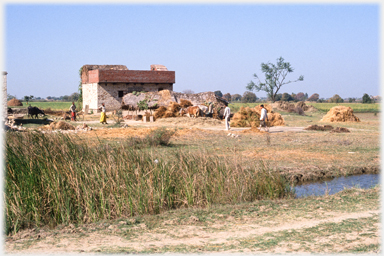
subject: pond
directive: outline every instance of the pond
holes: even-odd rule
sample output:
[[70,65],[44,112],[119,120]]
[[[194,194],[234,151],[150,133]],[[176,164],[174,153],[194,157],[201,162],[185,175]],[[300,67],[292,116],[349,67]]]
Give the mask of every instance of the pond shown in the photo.
[[327,193],[330,195],[341,191],[347,188],[357,187],[363,189],[367,189],[375,186],[380,183],[380,178],[379,174],[364,174],[360,175],[356,175],[344,177],[339,177],[328,181],[314,182],[306,184],[299,185],[294,187],[295,192],[296,194],[296,198],[300,198],[308,196],[321,196]]

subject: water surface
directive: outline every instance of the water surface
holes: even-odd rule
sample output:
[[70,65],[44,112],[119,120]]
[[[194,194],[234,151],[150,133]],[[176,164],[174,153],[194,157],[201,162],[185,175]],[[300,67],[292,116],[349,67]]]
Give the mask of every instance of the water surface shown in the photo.
[[372,187],[380,183],[380,178],[379,174],[363,174],[361,175],[356,175],[344,177],[339,177],[328,181],[314,182],[312,183],[299,185],[294,187],[296,194],[296,198],[304,197],[309,196],[320,196],[324,195],[328,192],[329,195],[334,194],[343,190],[347,188],[357,187],[363,189],[367,189]]

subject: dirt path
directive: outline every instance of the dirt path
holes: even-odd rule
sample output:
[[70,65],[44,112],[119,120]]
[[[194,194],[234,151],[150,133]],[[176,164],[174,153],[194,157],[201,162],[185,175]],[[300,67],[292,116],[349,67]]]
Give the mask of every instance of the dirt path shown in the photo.
[[[64,253],[87,252],[118,252],[122,250],[129,251],[150,251],[155,252],[165,247],[202,248],[213,247],[230,248],[239,246],[243,241],[251,240],[270,233],[299,233],[306,229],[324,225],[340,223],[344,221],[364,219],[379,214],[379,210],[371,210],[367,211],[347,213],[343,212],[331,212],[317,211],[310,215],[319,217],[311,219],[307,216],[293,219],[275,218],[271,220],[261,222],[259,215],[251,216],[239,220],[230,216],[224,221],[219,221],[206,225],[200,225],[198,218],[193,216],[189,218],[189,224],[183,225],[178,225],[169,221],[162,223],[161,228],[149,229],[143,224],[135,226],[128,237],[116,234],[117,226],[111,225],[104,229],[98,231],[84,232],[80,229],[70,228],[55,234],[49,234],[30,232],[24,232],[19,239],[7,239],[5,248],[7,253]],[[364,244],[379,243],[379,236],[375,238],[364,237],[359,243]],[[272,252],[286,252],[289,247],[279,246]],[[339,248],[341,252],[351,244],[346,243]],[[325,237],[321,242],[331,242],[332,237]],[[245,251],[253,251],[244,247]],[[231,249],[227,252],[239,251]]]

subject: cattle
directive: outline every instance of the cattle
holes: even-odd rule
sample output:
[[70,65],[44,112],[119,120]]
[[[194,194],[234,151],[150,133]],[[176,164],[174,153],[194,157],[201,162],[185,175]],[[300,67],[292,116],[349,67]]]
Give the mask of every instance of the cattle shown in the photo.
[[195,118],[199,116],[201,116],[201,111],[199,107],[200,106],[191,106],[187,108],[185,108],[180,110],[180,114],[181,116],[186,115],[189,117],[195,117]]
[[33,118],[38,118],[38,115],[41,114],[45,116],[45,113],[43,111],[36,107],[28,106],[28,115],[32,117]]
[[7,110],[7,114],[13,114],[13,112],[12,108],[9,108],[8,106]]

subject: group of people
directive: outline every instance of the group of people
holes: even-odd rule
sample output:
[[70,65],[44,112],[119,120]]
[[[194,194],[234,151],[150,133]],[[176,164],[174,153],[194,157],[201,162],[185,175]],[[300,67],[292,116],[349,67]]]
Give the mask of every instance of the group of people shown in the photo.
[[[260,104],[261,110],[260,121],[260,125],[259,129],[261,129],[263,126],[265,129],[266,125],[266,120],[268,120],[267,110],[265,109],[263,103],[261,106]],[[229,125],[230,119],[231,111],[229,107],[228,108],[228,103],[225,104],[226,108],[225,106],[223,117],[224,116],[226,128],[227,132],[230,128],[230,123]]]
[[[228,108],[228,103],[225,103],[226,108],[225,106],[223,117],[224,115],[226,129],[224,130],[230,130],[230,123],[229,125],[230,119],[231,111],[229,107]],[[268,120],[267,110],[264,107],[264,105],[261,105],[260,125],[260,130],[261,128],[262,127],[266,127],[266,120]],[[100,122],[100,123],[105,124],[107,124],[106,117],[106,110],[105,105],[103,102],[102,105],[99,109],[101,111]],[[72,104],[70,108],[71,114],[71,119],[72,121],[76,121],[76,107],[73,101]],[[210,104],[210,108],[212,108],[212,104]]]
[[[102,105],[99,109],[101,112],[100,123],[105,124],[103,123],[108,124],[106,120],[106,110],[105,105],[103,102]],[[74,102],[72,102],[72,104],[69,109],[71,113],[71,121],[76,121],[76,106]]]

